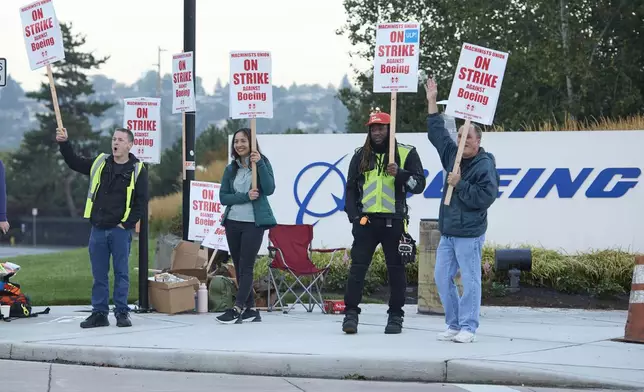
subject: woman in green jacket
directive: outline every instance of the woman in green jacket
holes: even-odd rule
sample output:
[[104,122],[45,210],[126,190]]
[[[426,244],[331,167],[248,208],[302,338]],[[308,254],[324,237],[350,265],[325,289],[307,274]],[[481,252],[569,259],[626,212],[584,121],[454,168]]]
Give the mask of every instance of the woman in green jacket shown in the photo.
[[[267,197],[274,193],[275,185],[272,167],[267,157],[262,154],[258,146],[256,151],[251,151],[251,130],[243,127],[234,134],[231,148],[233,161],[226,167],[221,181],[220,194],[221,204],[226,206],[221,225],[225,227],[229,251],[235,267],[238,289],[235,306],[216,318],[220,322],[228,324],[246,321],[262,321],[259,311],[255,309],[255,301],[252,291],[254,265],[266,230],[277,224]],[[257,189],[251,189],[252,183],[251,161],[257,164]]]

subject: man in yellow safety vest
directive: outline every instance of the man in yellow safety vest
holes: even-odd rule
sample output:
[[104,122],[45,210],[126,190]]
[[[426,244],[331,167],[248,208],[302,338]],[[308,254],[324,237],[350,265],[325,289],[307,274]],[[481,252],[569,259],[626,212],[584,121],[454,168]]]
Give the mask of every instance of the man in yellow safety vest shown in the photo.
[[349,166],[346,188],[345,211],[352,225],[353,243],[351,250],[351,265],[345,295],[345,316],[342,327],[344,332],[350,334],[357,333],[358,317],[361,311],[358,305],[361,301],[365,277],[378,243],[382,245],[387,267],[390,292],[388,320],[384,333],[391,334],[402,333],[406,287],[405,263],[415,260],[415,251],[414,242],[407,232],[408,208],[406,201],[408,193],[419,194],[424,190],[426,181],[421,160],[414,146],[395,142],[395,163],[389,163],[389,143],[390,115],[377,111],[371,114],[367,124],[369,131],[364,146],[356,149]]
[[129,315],[130,309],[127,302],[129,290],[129,257],[132,238],[132,231],[141,217],[144,205],[148,200],[147,172],[143,164],[130,152],[134,141],[134,134],[128,129],[118,128],[113,132],[111,154],[100,153],[97,157],[90,159],[76,155],[69,141],[66,129],[57,129],[56,139],[59,145],[59,149],[67,165],[73,170],[90,177],[89,186],[83,217],[90,219],[91,229],[89,241],[89,254],[93,278],[93,283],[91,299],[92,305],[92,314],[80,324],[81,328],[89,328],[109,326],[109,281],[108,277],[111,255],[114,271],[114,282],[113,299],[117,327],[128,327],[132,325]]

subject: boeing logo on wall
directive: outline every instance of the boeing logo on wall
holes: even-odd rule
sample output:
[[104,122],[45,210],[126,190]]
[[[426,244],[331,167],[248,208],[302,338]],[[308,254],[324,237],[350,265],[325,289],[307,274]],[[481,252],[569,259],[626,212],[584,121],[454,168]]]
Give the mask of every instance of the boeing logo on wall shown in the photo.
[[[320,161],[311,163],[303,168],[295,178],[293,190],[295,200],[299,208],[296,218],[296,224],[302,224],[305,215],[320,218],[324,218],[344,210],[346,178],[337,166],[348,155],[344,155],[334,163]],[[627,192],[638,184],[638,179],[641,174],[641,169],[637,167],[607,167],[599,170],[595,178],[586,185],[584,195],[588,199],[613,199],[623,197]],[[582,188],[589,177],[597,169],[591,168],[584,168],[577,174],[573,176],[569,168],[562,167],[554,169],[533,197],[537,199],[542,199],[549,195],[562,199],[573,198]],[[525,170],[518,168],[498,168],[497,170],[501,178],[500,183],[499,198],[505,193],[509,199],[524,199],[546,172],[546,168],[529,168]],[[333,199],[334,203],[333,207],[320,210],[311,205],[312,198],[331,174],[342,181],[342,189],[334,187],[335,191],[330,191],[329,197]],[[429,176],[429,171],[424,169],[425,176],[428,180],[428,185],[422,195],[426,199],[440,199],[442,195],[442,189],[444,181],[443,171],[438,171],[430,181]],[[308,190],[302,200],[298,191],[298,186],[303,175],[312,169],[318,167],[326,168]],[[508,194],[506,189],[513,182],[517,184]],[[520,176],[512,178],[503,178],[517,175],[522,172]],[[407,198],[415,196],[408,193]]]
[[[321,161],[312,163],[306,166],[299,172],[294,181],[293,190],[295,200],[298,206],[298,212],[296,218],[296,224],[303,224],[304,214],[318,218],[323,218],[332,215],[337,212],[344,210],[345,196],[346,179],[343,173],[337,168],[338,164],[348,155],[346,154],[332,164]],[[309,207],[312,199],[324,181],[328,178],[331,173],[340,178],[342,184],[341,193],[341,198],[331,192],[330,196],[334,199],[334,206],[326,211],[311,210]],[[299,198],[298,186],[303,175],[310,170],[317,167],[321,167],[326,168],[308,190],[303,199]],[[317,220],[314,225],[318,222]]]

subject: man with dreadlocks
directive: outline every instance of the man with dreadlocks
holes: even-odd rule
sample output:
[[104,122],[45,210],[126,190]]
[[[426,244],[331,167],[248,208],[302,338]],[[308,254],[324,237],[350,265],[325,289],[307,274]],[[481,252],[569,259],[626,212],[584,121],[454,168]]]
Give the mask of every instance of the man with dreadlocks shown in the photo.
[[390,290],[389,315],[385,333],[390,334],[402,333],[406,286],[405,264],[399,248],[402,237],[407,238],[408,208],[406,201],[407,193],[419,194],[424,190],[426,181],[422,164],[415,147],[395,142],[395,163],[389,163],[389,145],[390,115],[377,111],[370,115],[367,125],[369,130],[364,146],[356,149],[350,164],[347,177],[345,210],[352,225],[353,244],[351,250],[351,263],[345,296],[345,316],[342,327],[344,332],[350,334],[357,333],[358,317],[361,311],[358,305],[361,301],[365,276],[377,246],[381,243],[386,262]]

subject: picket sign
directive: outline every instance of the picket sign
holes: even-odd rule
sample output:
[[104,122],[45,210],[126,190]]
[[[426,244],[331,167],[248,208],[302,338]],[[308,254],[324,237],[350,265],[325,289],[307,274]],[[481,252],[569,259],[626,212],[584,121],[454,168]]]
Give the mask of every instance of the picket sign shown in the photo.
[[390,92],[391,96],[389,147],[389,163],[395,163],[395,145],[397,96],[397,92],[417,92],[418,80],[419,47],[420,35],[420,25],[415,22],[402,22],[400,23],[381,23],[376,26],[376,40],[374,62],[374,78],[373,93]]
[[[230,51],[230,80],[229,99],[230,117],[234,119],[250,118],[251,138],[251,151],[257,151],[256,142],[256,118],[260,117],[267,118],[273,118],[272,73],[272,64],[271,53],[267,51]],[[257,175],[256,164],[252,162],[252,189],[257,189]]]
[[[459,171],[465,143],[472,120],[486,125],[492,125],[497,105],[508,57],[508,53],[498,51],[475,45],[464,43],[462,47],[455,73],[445,113],[446,115],[463,119],[465,123],[461,130],[461,137],[452,174]],[[449,185],[445,196],[444,205],[450,205],[454,187]]]
[[229,250],[224,228],[221,224],[225,206],[222,205],[219,197],[220,183],[197,181],[191,181],[190,188],[190,213],[188,235],[188,239],[192,241],[202,241],[202,246],[217,250],[227,251]]
[[51,64],[65,59],[65,55],[62,34],[52,0],[38,0],[20,8],[20,13],[22,25],[22,33],[26,48],[29,62],[32,70],[40,69],[45,65],[49,82],[57,125],[60,130],[63,126],[51,65]]
[[[191,51],[173,54],[172,66],[173,77],[172,81],[173,85],[173,107],[172,114],[182,113],[182,140],[185,140],[186,118],[186,112],[196,112],[196,100],[193,69],[194,71],[194,53]],[[186,152],[185,143],[182,143],[182,168],[183,180],[186,180],[186,170],[195,170],[194,166],[188,167],[186,163]]]
[[124,104],[123,127],[132,131],[134,135],[134,150],[133,154],[142,162],[156,164],[160,163],[161,155],[161,98],[137,97],[139,98],[128,98],[124,99]]

